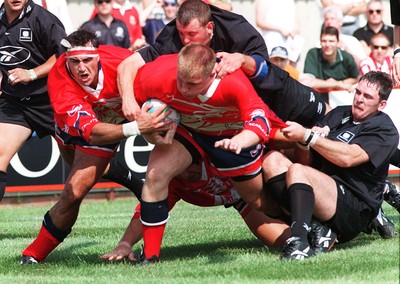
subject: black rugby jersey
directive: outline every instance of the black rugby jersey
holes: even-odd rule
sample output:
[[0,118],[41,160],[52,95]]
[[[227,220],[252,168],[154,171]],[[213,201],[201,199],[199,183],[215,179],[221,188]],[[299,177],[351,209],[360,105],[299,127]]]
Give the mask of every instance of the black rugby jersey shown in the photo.
[[7,71],[15,68],[32,69],[46,62],[53,54],[60,55],[64,50],[60,43],[65,36],[65,31],[63,25],[58,18],[40,6],[36,5],[32,0],[29,0],[20,15],[12,23],[8,23],[4,5],[0,8],[0,66],[3,77],[1,88],[4,93],[11,96],[19,97],[23,97],[45,93],[47,90],[47,76],[28,83],[19,83],[13,86],[8,83],[8,75]]
[[370,159],[368,162],[349,168],[342,168],[332,163],[318,155],[319,159],[319,166],[316,167],[323,172],[343,182],[355,195],[366,203],[377,213],[383,199],[383,192],[384,184],[388,174],[389,164],[390,159],[397,147],[399,140],[399,134],[391,118],[385,112],[380,112],[362,122],[358,123],[353,122],[351,106],[338,106],[327,114],[321,126],[329,126],[330,132],[327,138],[349,144],[358,144],[368,155]]
[[[259,55],[265,59],[269,58],[267,48],[264,39],[259,33],[243,16],[220,9],[210,4],[212,19],[214,23],[214,33],[210,47],[216,52],[224,51],[230,53],[238,52],[247,55]],[[174,19],[167,24],[158,36],[155,43],[138,51],[146,63],[152,61],[160,55],[167,54],[178,53],[183,47],[176,25],[176,20]]]

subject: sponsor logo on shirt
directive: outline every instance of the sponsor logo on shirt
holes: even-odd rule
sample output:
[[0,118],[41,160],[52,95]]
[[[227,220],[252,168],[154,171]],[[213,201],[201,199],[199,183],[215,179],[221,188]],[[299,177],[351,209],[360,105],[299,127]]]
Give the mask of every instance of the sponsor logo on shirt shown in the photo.
[[0,48],[0,63],[1,65],[10,66],[17,65],[22,63],[28,60],[31,56],[31,54],[29,50],[23,47],[13,46],[3,46],[1,47]]
[[310,92],[310,100],[308,101],[312,102],[315,102],[315,96],[313,92]]
[[355,136],[355,134],[349,131],[345,131],[341,133],[337,136],[337,139],[348,144]]
[[320,114],[322,113],[323,107],[323,105],[320,101],[318,104],[317,113]]
[[342,119],[342,124],[343,124],[347,123],[350,119],[350,116],[347,117]]
[[345,189],[343,185],[339,185],[339,189],[340,188],[342,194],[345,195]]
[[20,28],[19,39],[19,41],[27,42],[31,42],[32,40],[32,30],[29,28]]

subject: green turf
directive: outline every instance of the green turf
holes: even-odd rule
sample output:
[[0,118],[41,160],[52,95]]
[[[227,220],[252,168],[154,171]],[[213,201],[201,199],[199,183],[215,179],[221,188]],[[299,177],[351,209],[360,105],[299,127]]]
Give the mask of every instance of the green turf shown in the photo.
[[[394,239],[384,240],[376,233],[369,235],[362,234],[350,243],[336,246],[331,252],[302,262],[279,261],[279,252],[263,246],[249,232],[235,209],[215,208],[199,208],[180,202],[172,212],[165,234],[162,251],[162,261],[158,264],[141,267],[136,267],[127,262],[119,263],[110,263],[99,260],[99,255],[109,252],[119,240],[131,216],[136,201],[126,200],[86,202],[81,206],[80,215],[71,235],[47,258],[45,264],[25,266],[18,265],[21,251],[35,238],[40,227],[43,215],[52,205],[0,205],[0,283],[395,283],[399,283],[399,231],[400,223],[399,214],[386,204],[384,208],[386,213],[396,224],[397,235]],[[135,255],[139,255],[140,247],[139,243],[135,248]]]

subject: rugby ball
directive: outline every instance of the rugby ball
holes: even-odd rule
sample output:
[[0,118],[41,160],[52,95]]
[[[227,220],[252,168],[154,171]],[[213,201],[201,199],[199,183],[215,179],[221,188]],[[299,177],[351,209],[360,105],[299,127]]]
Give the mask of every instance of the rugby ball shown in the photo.
[[[148,111],[149,113],[153,113],[154,112],[165,103],[158,99],[152,98],[150,99],[149,99],[144,103],[142,107],[147,104],[151,104],[152,106]],[[164,120],[172,120],[175,122],[173,123],[179,124],[180,118],[180,116],[178,112],[174,109],[167,105],[167,106],[163,112],[167,112],[170,108],[172,111]]]

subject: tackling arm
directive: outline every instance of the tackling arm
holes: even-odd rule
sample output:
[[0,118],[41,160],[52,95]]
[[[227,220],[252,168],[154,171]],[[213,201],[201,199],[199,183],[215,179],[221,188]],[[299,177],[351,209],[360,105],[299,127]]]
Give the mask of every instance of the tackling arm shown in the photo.
[[117,79],[118,89],[123,101],[122,106],[122,110],[124,115],[128,120],[132,121],[136,119],[140,108],[138,104],[135,99],[133,88],[134,83],[134,79],[136,75],[139,68],[145,64],[145,62],[139,53],[135,53],[120,63],[117,69]]

